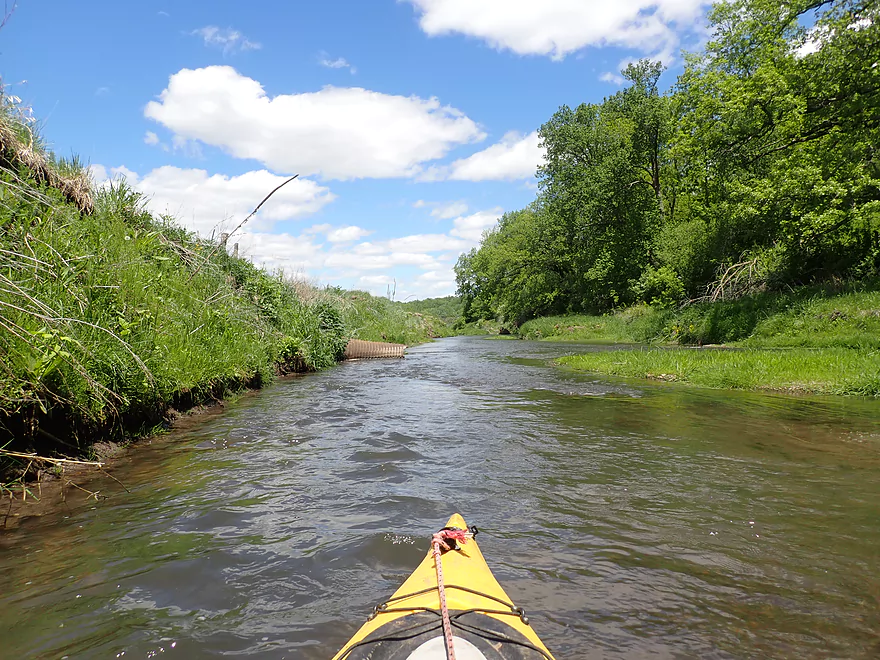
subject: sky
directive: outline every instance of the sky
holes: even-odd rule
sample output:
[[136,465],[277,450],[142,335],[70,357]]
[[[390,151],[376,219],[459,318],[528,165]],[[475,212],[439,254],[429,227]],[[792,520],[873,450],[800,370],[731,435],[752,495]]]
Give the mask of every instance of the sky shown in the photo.
[[48,146],[60,156],[76,155],[89,165],[97,186],[122,176],[143,193],[148,207],[207,237],[234,230],[268,192],[294,174],[300,176],[277,192],[229,241],[256,264],[315,282],[386,295],[391,286],[398,301],[454,294],[454,263],[506,212],[522,208],[535,198],[543,152],[536,130],[562,105],[598,102],[621,88],[620,68],[641,56],[662,60],[668,67],[660,85],[671,86],[682,67],[682,51],[697,51],[705,41],[707,2],[693,0],[373,0],[129,1],[21,0],[0,33],[0,75],[7,91],[32,110]]

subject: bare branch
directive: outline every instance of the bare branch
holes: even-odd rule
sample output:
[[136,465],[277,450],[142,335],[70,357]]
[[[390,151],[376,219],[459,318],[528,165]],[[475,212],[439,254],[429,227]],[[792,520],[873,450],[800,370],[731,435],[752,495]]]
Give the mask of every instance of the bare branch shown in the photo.
[[[249,215],[236,226],[234,230],[227,235],[227,240],[247,223],[259,210],[265,202],[283,187],[295,179],[300,175],[296,174],[283,182],[266,195]],[[190,282],[200,270],[202,266],[210,260],[223,243],[218,243],[189,278]]]

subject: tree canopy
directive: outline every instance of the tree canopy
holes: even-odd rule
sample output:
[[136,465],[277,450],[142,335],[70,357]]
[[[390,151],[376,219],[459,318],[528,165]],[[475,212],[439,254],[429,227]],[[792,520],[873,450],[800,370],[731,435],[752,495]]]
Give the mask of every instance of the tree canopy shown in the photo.
[[662,65],[645,59],[629,65],[621,72],[629,85],[601,102],[561,107],[539,130],[547,158],[538,171],[539,194],[528,208],[505,214],[496,228],[486,233],[480,247],[461,257],[455,269],[466,320],[495,317],[514,324],[545,314],[600,311],[637,302],[666,305],[708,294],[805,283],[834,277],[861,278],[880,273],[880,13],[877,0],[735,0],[716,5],[710,13],[711,39],[702,52],[686,55],[685,69],[669,92],[658,89]]

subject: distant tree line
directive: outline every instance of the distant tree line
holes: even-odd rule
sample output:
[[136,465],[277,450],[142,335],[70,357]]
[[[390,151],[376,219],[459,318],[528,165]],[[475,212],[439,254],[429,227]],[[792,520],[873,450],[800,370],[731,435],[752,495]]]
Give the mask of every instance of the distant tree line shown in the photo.
[[629,85],[600,103],[560,108],[538,131],[548,154],[538,171],[539,195],[527,208],[504,214],[496,228],[486,233],[479,247],[459,257],[456,273],[466,321],[498,317],[515,325],[537,316],[574,312],[597,312],[640,302],[667,306],[683,300],[828,279],[876,277],[880,269],[880,16],[877,0],[737,0],[717,4],[710,13],[712,37],[703,52],[687,55],[684,70],[669,93],[657,89],[662,65],[643,59],[621,71]]

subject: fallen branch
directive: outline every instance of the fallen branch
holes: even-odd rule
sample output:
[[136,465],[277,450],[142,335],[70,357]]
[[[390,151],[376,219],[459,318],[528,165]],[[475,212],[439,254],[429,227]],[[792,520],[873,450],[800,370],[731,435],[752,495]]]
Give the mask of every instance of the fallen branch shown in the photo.
[[27,459],[34,461],[40,461],[58,465],[64,465],[68,464],[75,465],[84,465],[102,468],[105,463],[93,461],[85,461],[70,459],[46,457],[40,456],[36,454],[16,452],[0,449],[0,456],[4,456]]

